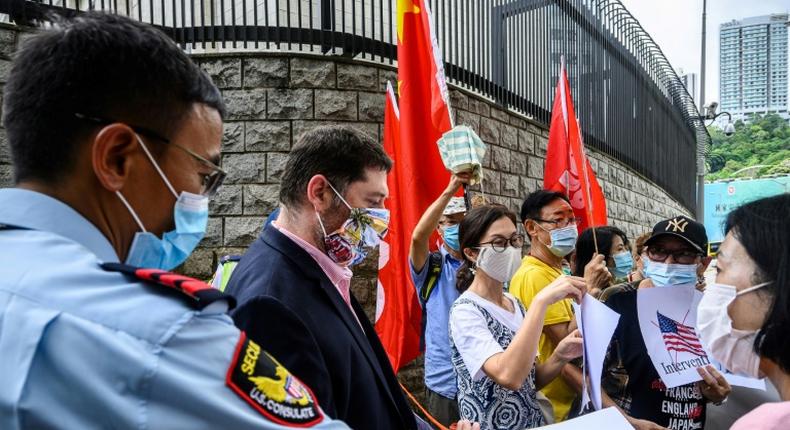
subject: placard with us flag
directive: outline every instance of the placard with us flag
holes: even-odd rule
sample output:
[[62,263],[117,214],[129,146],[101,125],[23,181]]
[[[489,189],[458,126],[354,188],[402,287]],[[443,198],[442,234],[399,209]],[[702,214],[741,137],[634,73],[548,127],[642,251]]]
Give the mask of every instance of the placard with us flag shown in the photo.
[[701,380],[696,369],[712,363],[703,348],[695,330],[697,314],[696,309],[702,295],[693,285],[640,289],[637,293],[637,310],[640,329],[649,356],[658,374],[668,389]]
[[676,353],[683,352],[687,352],[697,356],[705,356],[706,354],[700,342],[699,337],[693,327],[689,326],[665,316],[656,311],[658,327],[661,331],[667,351]]

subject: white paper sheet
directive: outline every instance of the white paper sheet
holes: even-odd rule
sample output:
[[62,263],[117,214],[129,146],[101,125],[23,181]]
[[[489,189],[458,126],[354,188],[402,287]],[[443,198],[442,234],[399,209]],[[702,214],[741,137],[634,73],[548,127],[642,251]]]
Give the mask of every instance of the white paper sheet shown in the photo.
[[581,306],[574,305],[578,327],[584,339],[584,368],[585,380],[589,382],[589,398],[586,390],[584,390],[582,400],[582,407],[588,403],[590,396],[595,410],[602,410],[601,381],[605,356],[612,336],[617,327],[620,315],[613,311],[587,293],[583,298]]
[[[585,343],[583,348],[582,363],[582,371],[583,375],[582,382],[582,396],[579,408],[581,411],[591,402],[590,387],[587,382],[589,379],[587,348]],[[584,333],[584,327],[581,306],[572,300],[571,304],[573,309],[577,327],[584,341],[585,340]]]
[[697,305],[703,295],[692,286],[672,286],[674,287],[640,289],[637,294],[637,306],[640,329],[649,355],[657,372],[668,389],[701,380],[696,368],[711,364],[710,360],[700,344],[698,335],[695,330]]
[[622,415],[614,407],[604,409],[587,414],[574,419],[568,420],[561,423],[542,427],[541,428],[553,430],[598,430],[602,429],[611,430],[632,430],[634,429]]

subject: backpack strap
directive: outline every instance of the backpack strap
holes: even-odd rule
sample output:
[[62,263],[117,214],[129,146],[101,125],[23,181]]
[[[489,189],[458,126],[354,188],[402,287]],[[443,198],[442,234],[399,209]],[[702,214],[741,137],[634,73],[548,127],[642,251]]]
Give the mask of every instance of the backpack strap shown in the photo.
[[119,263],[104,263],[100,265],[103,270],[113,272],[119,272],[137,279],[179,291],[189,298],[192,306],[200,310],[203,309],[212,303],[221,300],[226,300],[228,304],[229,310],[234,308],[236,304],[235,298],[229,295],[225,294],[202,281],[185,276],[157,269],[145,269]]
[[426,344],[425,339],[425,334],[427,326],[427,309],[426,304],[436,286],[441,275],[442,267],[442,256],[440,252],[433,252],[429,254],[427,265],[428,273],[419,291],[418,297],[422,306],[421,331],[419,346],[421,352],[425,351]]
[[433,252],[429,254],[428,263],[428,273],[424,282],[420,289],[419,294],[420,301],[423,305],[427,302],[436,286],[440,277],[442,269],[442,256],[440,252]]

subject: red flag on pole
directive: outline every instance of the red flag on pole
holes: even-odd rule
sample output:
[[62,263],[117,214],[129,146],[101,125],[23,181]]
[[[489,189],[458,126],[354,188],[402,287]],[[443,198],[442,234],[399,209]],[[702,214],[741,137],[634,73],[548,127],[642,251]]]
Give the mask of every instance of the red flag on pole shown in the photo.
[[395,164],[388,177],[388,184],[390,195],[386,202],[386,207],[391,211],[391,217],[388,234],[380,244],[378,286],[377,284],[376,330],[395,370],[419,355],[419,340],[421,332],[421,311],[416,292],[409,277],[408,256],[409,248],[404,238],[410,237],[404,233],[413,226],[404,224],[404,217],[399,215],[403,210],[404,204],[408,204],[408,195],[404,195],[402,186],[405,174],[396,157],[400,147],[399,124],[399,111],[392,88],[388,81],[385,106],[383,142],[385,151],[395,160]]
[[[398,140],[393,141],[394,134],[387,133],[387,121],[385,117],[385,148],[395,164],[388,180],[390,195],[387,206],[391,211],[390,230],[381,251],[377,305],[376,329],[395,371],[419,355],[419,344],[421,311],[408,267],[408,256],[413,228],[425,210],[444,189],[449,181],[449,175],[442,162],[436,142],[452,126],[442,59],[437,45],[428,5],[425,0],[397,0],[398,69],[398,87],[400,110]],[[387,100],[394,105],[391,94]]]
[[585,152],[581,131],[576,118],[570,87],[563,58],[559,78],[555,92],[544,173],[544,189],[562,192],[568,196],[575,215],[579,219],[578,232],[592,226],[607,225],[606,200]]

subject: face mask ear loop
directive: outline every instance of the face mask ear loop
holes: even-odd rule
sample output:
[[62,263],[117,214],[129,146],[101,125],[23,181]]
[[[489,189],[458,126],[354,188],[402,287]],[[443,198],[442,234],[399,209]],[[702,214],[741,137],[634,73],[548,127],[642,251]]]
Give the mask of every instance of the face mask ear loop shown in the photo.
[[325,228],[321,219],[320,215],[317,210],[314,209],[316,215],[324,237],[327,237],[327,234]]
[[753,286],[748,288],[741,291],[736,294],[736,297],[758,290],[768,285],[773,283],[773,281],[768,281],[770,282],[766,282],[759,284]]
[[175,198],[178,199],[178,194],[167,179],[163,172],[159,166],[156,162],[144,143],[143,142],[139,135],[135,134],[136,137],[143,150],[162,179]]
[[353,209],[349,204],[342,196],[327,179],[327,183],[329,186],[335,193],[342,202],[347,206],[349,210],[353,210]]
[[116,191],[116,194],[125,206],[139,227],[142,232],[147,232],[138,216],[131,206],[128,202],[119,191]]
[[[551,235],[551,231],[546,229],[535,220],[533,218],[533,221],[539,228],[548,233]],[[536,236],[537,240],[541,243],[548,248],[550,248],[550,245],[544,243],[540,238]],[[552,238],[552,242],[553,244],[553,240]]]

